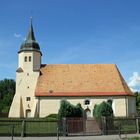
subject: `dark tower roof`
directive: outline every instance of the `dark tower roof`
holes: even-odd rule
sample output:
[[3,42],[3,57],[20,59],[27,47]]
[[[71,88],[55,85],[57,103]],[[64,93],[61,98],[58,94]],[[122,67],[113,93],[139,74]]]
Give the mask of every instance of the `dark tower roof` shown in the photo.
[[26,40],[21,44],[20,51],[18,52],[27,51],[39,51],[41,54],[39,44],[37,43],[35,39],[33,27],[32,22],[32,17],[30,21],[30,26],[28,34]]

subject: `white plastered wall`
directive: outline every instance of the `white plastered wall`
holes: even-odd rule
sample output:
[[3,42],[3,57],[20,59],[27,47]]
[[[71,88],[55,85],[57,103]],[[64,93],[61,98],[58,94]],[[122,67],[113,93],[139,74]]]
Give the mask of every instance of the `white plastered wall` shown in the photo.
[[136,98],[134,96],[130,96],[127,98],[128,104],[128,113],[131,117],[132,116],[136,114]]
[[[23,71],[33,71],[35,69],[39,69],[41,64],[41,56],[40,52],[34,51],[25,51],[27,52],[23,52],[19,53],[19,58],[18,67],[22,67],[21,68],[25,70]],[[27,61],[27,62],[24,61],[25,57],[27,57]],[[29,59],[30,56],[31,58],[31,62],[28,61]]]
[[[40,62],[41,56],[39,52],[22,52],[20,53],[19,54],[19,63],[18,67],[22,68],[23,70],[23,72],[17,72],[16,75],[16,92],[14,97],[13,100],[9,113],[9,117],[26,117],[26,110],[31,110],[31,117],[35,117],[36,107],[37,102],[34,95],[38,77],[39,76],[39,72],[37,71],[33,71],[34,67],[34,61],[37,61],[37,63],[35,66],[36,68],[40,68]],[[28,60],[29,56],[31,56],[31,62],[27,61],[28,62],[24,62],[24,59],[26,55]],[[27,101],[27,97],[30,97],[30,101]]]
[[[29,109],[31,110],[31,117],[34,117],[35,114],[36,102],[34,95],[35,90],[38,76],[39,76],[39,72],[27,72],[29,73],[23,72],[25,73],[17,73],[16,84],[16,93],[13,100],[10,110],[9,115],[9,117],[26,117],[26,110]],[[26,101],[27,96],[28,97],[30,97],[30,101]],[[23,109],[23,115],[19,112],[21,112],[21,109]],[[22,99],[22,104],[20,103],[21,101]]]
[[[58,111],[60,107],[60,101],[63,99],[65,99],[71,103],[71,104],[76,105],[78,103],[80,103],[85,110],[87,107],[87,105],[84,105],[84,99],[85,101],[86,97],[68,97],[64,98],[56,97],[38,97],[39,102],[38,106],[39,104],[39,117],[45,117],[49,115],[49,114],[58,113]],[[123,96],[116,96],[112,97],[108,96],[109,97],[105,96],[107,97],[87,97],[88,100],[89,98],[91,103],[88,107],[91,111],[91,116],[92,118],[92,114],[95,104],[99,104],[103,102],[103,101],[107,101],[108,99],[112,99],[113,101],[113,106],[112,104],[114,113],[115,116],[126,116],[126,111],[127,113],[126,108],[127,110],[126,103],[126,98]]]

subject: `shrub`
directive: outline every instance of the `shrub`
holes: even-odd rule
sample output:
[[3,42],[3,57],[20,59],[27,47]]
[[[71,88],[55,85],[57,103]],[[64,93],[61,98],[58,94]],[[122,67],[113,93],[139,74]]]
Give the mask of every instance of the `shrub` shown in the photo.
[[51,121],[57,121],[58,119],[58,114],[50,114],[44,118],[46,119],[44,120]]
[[102,104],[96,105],[95,106],[93,112],[93,116],[97,119],[101,119],[102,116],[109,117],[113,117],[113,111],[112,107],[109,103],[105,102],[100,103]]
[[75,106],[71,104],[69,104],[71,103],[65,100],[62,100],[61,103],[60,108],[58,114],[59,119],[61,119],[65,117],[82,117],[83,115],[83,110],[81,106],[81,104],[78,104]]
[[53,118],[58,118],[58,114],[50,114],[46,117]]
[[74,117],[83,117],[83,112],[84,112],[83,108],[82,108],[80,103],[79,103],[75,106],[74,111]]

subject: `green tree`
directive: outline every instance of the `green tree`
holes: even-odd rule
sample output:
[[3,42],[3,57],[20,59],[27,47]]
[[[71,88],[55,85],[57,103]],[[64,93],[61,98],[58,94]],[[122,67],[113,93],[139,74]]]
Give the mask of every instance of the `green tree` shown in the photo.
[[111,104],[107,102],[102,102],[101,104],[97,105],[95,105],[93,112],[93,116],[97,119],[101,119],[102,116],[109,117],[113,117],[113,110]]
[[79,103],[75,106],[74,111],[74,117],[83,117],[84,114],[82,113],[84,113],[84,109],[82,108],[80,103]]
[[135,92],[136,100],[136,107],[138,115],[140,115],[140,92]]
[[80,104],[78,104],[75,106],[71,104],[69,104],[71,103],[65,100],[62,100],[60,106],[60,108],[58,114],[59,119],[61,119],[65,117],[82,117],[83,115],[83,110]]
[[5,80],[1,80],[0,83],[0,112],[7,113],[9,112],[10,106],[12,102],[13,97],[15,93],[15,81],[11,79],[3,79]]
[[136,105],[137,109],[140,109],[140,93],[139,92],[135,92],[136,98]]

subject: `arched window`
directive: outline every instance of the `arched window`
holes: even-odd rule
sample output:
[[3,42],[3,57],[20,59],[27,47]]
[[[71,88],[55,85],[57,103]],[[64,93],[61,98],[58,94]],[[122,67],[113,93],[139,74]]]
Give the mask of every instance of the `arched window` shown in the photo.
[[89,99],[85,99],[84,104],[85,105],[90,105],[90,100]]
[[27,62],[27,56],[25,56],[24,59],[25,62]]
[[31,56],[29,56],[29,62],[31,62]]

